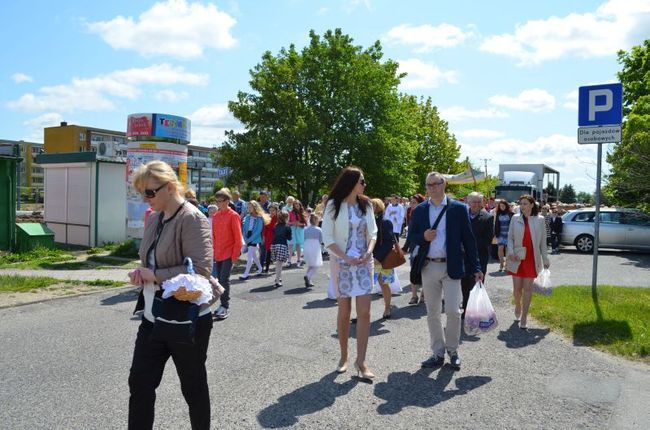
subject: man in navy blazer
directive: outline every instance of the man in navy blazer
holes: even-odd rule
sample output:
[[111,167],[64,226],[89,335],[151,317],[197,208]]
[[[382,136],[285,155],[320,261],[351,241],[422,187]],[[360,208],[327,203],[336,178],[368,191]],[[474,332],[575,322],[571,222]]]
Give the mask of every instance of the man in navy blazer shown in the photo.
[[[461,362],[457,351],[460,339],[462,306],[461,280],[467,270],[474,274],[476,281],[483,280],[475,239],[472,230],[467,208],[464,204],[447,197],[445,193],[446,181],[443,175],[437,172],[432,172],[427,175],[426,184],[428,199],[414,209],[409,228],[409,240],[419,247],[417,263],[422,276],[423,291],[426,298],[427,319],[431,340],[432,356],[422,363],[422,367],[438,367],[443,365],[445,349],[449,355],[451,366],[456,370],[460,369]],[[446,307],[447,324],[443,331],[441,317],[443,291]],[[441,217],[436,229],[431,229],[439,215]],[[471,262],[473,267],[465,267],[465,260]]]

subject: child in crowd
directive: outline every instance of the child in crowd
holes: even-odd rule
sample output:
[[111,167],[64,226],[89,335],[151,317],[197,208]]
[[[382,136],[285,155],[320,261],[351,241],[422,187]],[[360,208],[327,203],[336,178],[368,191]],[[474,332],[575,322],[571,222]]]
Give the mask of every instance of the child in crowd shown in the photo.
[[323,265],[323,261],[321,251],[322,233],[321,228],[318,227],[319,217],[312,213],[309,218],[310,225],[304,230],[304,260],[307,267],[306,274],[304,277],[305,285],[306,289],[314,286],[311,280],[317,269]]
[[281,276],[282,272],[283,264],[289,260],[288,242],[292,239],[292,233],[291,229],[287,224],[289,216],[287,212],[283,210],[277,214],[277,223],[273,231],[273,237],[271,247],[271,257],[276,266],[275,279],[275,287],[277,288],[282,286],[282,280]]

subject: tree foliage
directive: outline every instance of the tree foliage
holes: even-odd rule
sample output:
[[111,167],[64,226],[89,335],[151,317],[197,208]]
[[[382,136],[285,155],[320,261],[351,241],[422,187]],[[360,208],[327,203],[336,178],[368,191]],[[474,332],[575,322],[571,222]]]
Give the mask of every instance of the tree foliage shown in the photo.
[[261,62],[250,71],[252,92],[239,92],[236,100],[229,102],[229,110],[246,127],[243,133],[228,132],[222,152],[224,164],[234,168],[230,179],[236,182],[246,181],[253,186],[273,189],[281,193],[294,195],[305,202],[314,203],[321,193],[326,191],[344,166],[357,165],[364,170],[368,186],[366,192],[371,195],[386,195],[392,193],[413,193],[421,181],[419,169],[423,165],[435,166],[431,158],[420,158],[423,152],[434,153],[431,146],[450,146],[440,152],[441,156],[451,157],[451,161],[439,161],[440,166],[453,165],[458,154],[454,149],[457,145],[429,100],[420,104],[413,97],[400,95],[397,88],[403,75],[397,72],[398,64],[391,60],[382,61],[383,55],[379,41],[365,49],[354,45],[352,38],[338,30],[325,32],[322,37],[311,31],[309,44],[299,52],[294,45],[281,49],[277,55],[267,52],[263,54]]
[[615,145],[612,150],[607,156],[607,160],[611,165],[611,171],[608,177],[608,182],[603,192],[615,205],[639,207],[650,211],[650,176],[646,170],[650,162],[650,38],[641,45],[633,47],[629,52],[619,51],[618,60],[623,69],[617,74],[623,86],[623,106],[626,117],[624,122],[622,142]]
[[576,197],[576,201],[577,203],[581,203],[587,205],[593,205],[594,201],[594,194],[591,194],[587,192],[582,191],[577,193]]
[[575,203],[576,201],[576,193],[574,188],[572,184],[566,184],[560,189],[558,198],[561,202],[566,203]]

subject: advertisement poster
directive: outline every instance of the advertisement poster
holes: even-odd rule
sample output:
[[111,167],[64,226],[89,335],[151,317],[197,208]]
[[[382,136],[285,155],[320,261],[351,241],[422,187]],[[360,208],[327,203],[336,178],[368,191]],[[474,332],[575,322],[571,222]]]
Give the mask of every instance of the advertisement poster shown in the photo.
[[128,115],[127,122],[127,137],[152,136],[153,134],[153,114],[141,114],[134,114]]
[[149,206],[135,189],[132,181],[133,173],[140,165],[153,160],[160,160],[170,164],[177,173],[181,182],[186,183],[187,179],[187,146],[173,143],[161,142],[129,142],[128,145],[126,171],[127,193],[127,236],[134,238],[142,238],[145,212]]
[[190,143],[190,120],[186,118],[177,116],[155,113],[157,114],[153,114],[153,131],[152,136],[160,138],[165,138],[177,140],[181,143]]

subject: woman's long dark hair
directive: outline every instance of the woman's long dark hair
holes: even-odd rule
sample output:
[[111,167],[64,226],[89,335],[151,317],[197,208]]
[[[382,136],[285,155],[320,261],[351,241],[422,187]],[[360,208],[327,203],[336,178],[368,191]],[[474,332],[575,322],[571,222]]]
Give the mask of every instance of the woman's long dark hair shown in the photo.
[[518,202],[525,199],[526,200],[532,205],[531,214],[532,217],[538,216],[539,212],[539,208],[535,200],[531,195],[525,194],[518,199]]
[[[497,202],[497,205],[496,216],[503,214],[507,214],[511,215],[512,213],[512,209],[510,205],[506,199],[502,199]],[[506,210],[504,211],[501,210],[501,206],[502,202],[506,206]]]
[[[326,202],[333,201],[334,217],[335,220],[338,216],[342,202],[350,195],[363,173],[359,167],[353,166],[347,166],[341,171],[328,195],[328,200]],[[367,208],[370,204],[370,200],[366,195],[359,194],[357,197],[357,201],[362,212],[365,216]]]

